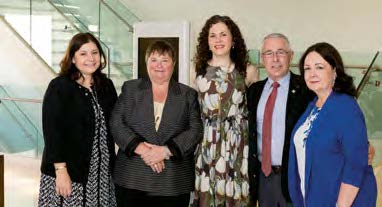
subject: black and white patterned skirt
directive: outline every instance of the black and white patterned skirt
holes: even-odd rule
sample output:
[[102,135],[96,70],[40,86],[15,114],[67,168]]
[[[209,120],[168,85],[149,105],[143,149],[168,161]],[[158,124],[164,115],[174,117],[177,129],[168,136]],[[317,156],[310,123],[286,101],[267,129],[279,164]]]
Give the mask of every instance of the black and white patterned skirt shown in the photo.
[[115,192],[114,185],[112,181],[109,163],[110,157],[107,142],[107,135],[106,124],[102,109],[98,102],[96,93],[92,93],[92,104],[95,114],[96,119],[95,124],[95,136],[93,142],[88,176],[86,184],[72,182],[72,192],[66,199],[56,193],[55,187],[56,178],[43,174],[41,176],[39,197],[38,204],[39,207],[55,207],[59,206],[66,207],[80,207],[84,206],[89,207],[96,207],[100,206],[105,207],[115,207],[116,205]]

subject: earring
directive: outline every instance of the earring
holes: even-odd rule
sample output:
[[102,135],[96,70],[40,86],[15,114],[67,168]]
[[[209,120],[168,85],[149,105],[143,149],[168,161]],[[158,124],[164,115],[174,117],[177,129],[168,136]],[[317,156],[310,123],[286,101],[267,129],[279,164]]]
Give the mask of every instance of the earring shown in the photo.
[[335,85],[336,75],[332,80],[332,85],[334,86]]

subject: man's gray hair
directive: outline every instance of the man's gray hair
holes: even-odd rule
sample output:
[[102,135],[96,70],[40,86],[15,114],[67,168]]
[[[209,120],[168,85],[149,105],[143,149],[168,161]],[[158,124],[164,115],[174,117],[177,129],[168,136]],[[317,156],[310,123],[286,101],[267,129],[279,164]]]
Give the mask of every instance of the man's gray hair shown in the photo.
[[288,36],[283,35],[285,34],[279,33],[273,33],[266,35],[264,38],[262,43],[264,44],[265,40],[269,39],[270,38],[279,38],[284,39],[284,40],[286,43],[286,45],[288,49],[288,51],[291,51],[291,49],[289,41],[287,37]]

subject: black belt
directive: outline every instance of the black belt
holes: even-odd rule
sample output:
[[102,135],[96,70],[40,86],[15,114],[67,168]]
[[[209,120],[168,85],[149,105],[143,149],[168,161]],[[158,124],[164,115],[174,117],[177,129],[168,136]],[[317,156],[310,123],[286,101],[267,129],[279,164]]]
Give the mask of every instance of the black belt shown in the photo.
[[278,174],[281,173],[281,166],[272,166],[272,170],[274,174]]
[[[276,165],[278,166],[271,166],[272,170],[273,173],[276,174],[280,174],[281,172],[282,166],[280,165]],[[260,166],[260,170],[261,172],[261,168]],[[261,167],[261,162],[260,165]]]

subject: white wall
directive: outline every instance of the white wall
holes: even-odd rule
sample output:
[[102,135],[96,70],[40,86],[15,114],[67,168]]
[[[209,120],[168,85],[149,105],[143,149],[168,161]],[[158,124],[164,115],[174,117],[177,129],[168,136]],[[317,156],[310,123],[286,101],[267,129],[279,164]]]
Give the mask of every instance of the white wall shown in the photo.
[[146,21],[163,20],[186,20],[191,22],[190,38],[191,57],[193,56],[195,48],[197,36],[206,19],[212,15],[217,14],[228,15],[238,23],[246,40],[249,49],[260,49],[262,37],[271,32],[281,32],[287,35],[290,39],[293,47],[295,51],[302,51],[315,42],[326,41],[332,44],[342,51],[365,52],[374,52],[378,50],[382,50],[382,0],[368,0],[364,1],[356,0],[267,0],[260,1],[256,0],[162,0],[158,1],[146,0],[119,0],[141,19]]

